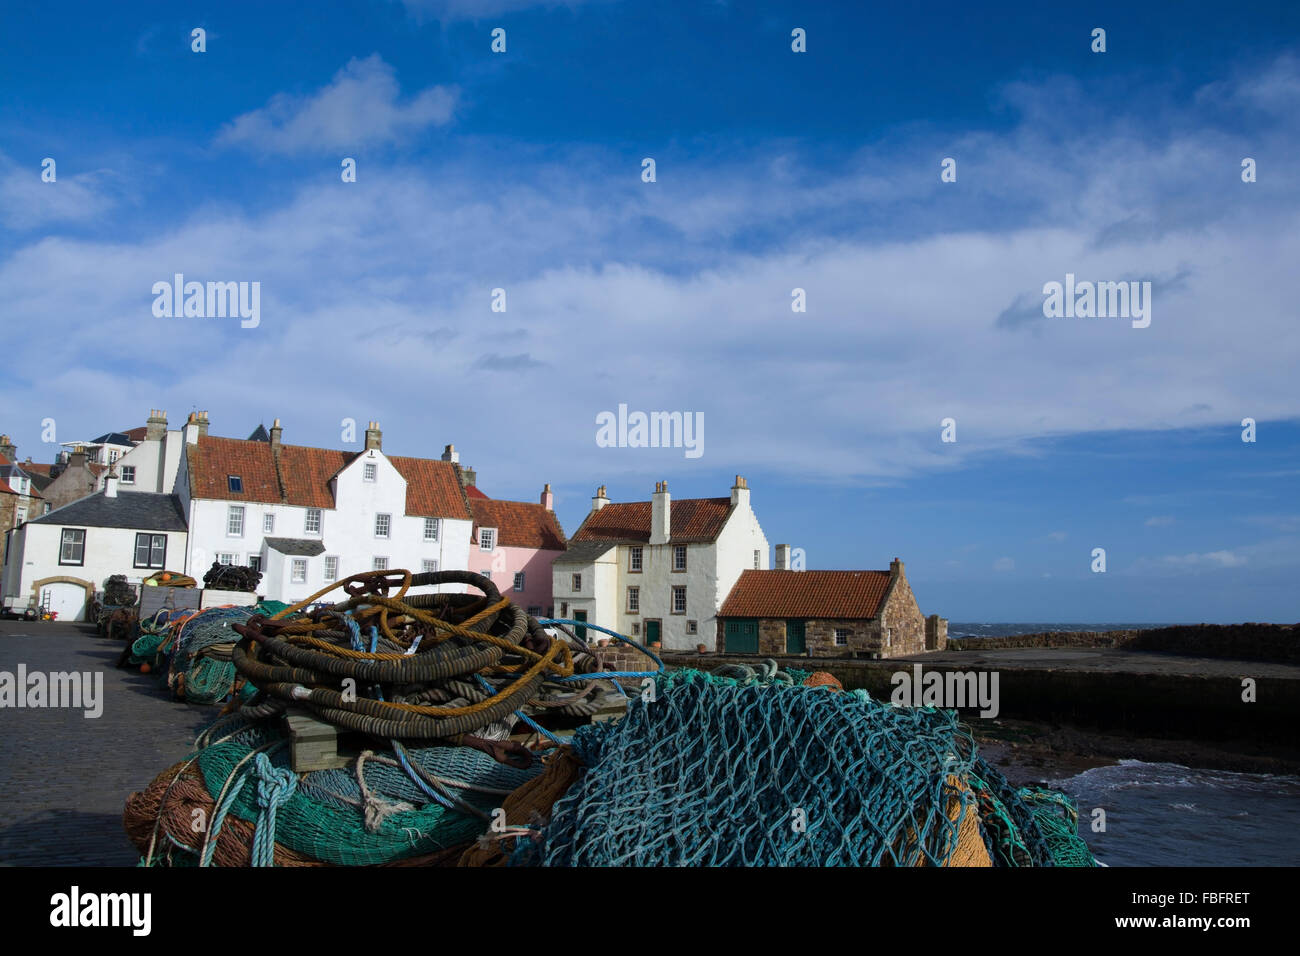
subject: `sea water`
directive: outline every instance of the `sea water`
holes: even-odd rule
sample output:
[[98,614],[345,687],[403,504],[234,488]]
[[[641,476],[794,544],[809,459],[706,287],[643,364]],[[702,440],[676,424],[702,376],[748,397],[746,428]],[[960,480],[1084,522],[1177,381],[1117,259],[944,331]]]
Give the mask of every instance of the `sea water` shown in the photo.
[[[1079,829],[1095,856],[1109,866],[1294,866],[1300,863],[1300,777],[1190,769],[1176,764],[1124,760],[1117,764],[1094,768],[1070,778],[1052,781],[1050,785],[1075,799],[1079,809]],[[1105,830],[1093,832],[1093,809],[1105,810]]]

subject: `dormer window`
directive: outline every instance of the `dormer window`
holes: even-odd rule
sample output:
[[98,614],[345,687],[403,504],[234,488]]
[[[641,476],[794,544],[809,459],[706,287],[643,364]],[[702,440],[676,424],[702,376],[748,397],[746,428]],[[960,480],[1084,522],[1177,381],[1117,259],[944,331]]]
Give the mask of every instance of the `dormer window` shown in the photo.
[[369,482],[374,482],[377,478],[377,465],[372,462],[365,462],[363,468],[363,480]]
[[479,535],[480,550],[485,551],[491,551],[495,548],[496,538],[496,528],[480,528]]
[[240,476],[228,475],[228,489],[230,493],[243,493],[242,477]]

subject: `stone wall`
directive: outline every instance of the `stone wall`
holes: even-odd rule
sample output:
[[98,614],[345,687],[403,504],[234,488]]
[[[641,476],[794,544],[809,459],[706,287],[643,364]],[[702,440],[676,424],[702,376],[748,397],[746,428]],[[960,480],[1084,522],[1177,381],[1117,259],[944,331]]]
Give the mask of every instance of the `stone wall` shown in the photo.
[[1230,625],[1195,625],[1138,630],[1063,632],[1048,632],[1000,637],[951,639],[948,644],[951,650],[972,650],[1001,648],[1076,647],[1119,648],[1138,651],[1152,651],[1199,656],[1282,662],[1300,662],[1300,625],[1245,623]]
[[903,571],[901,562],[897,562],[897,572],[886,599],[883,616],[887,630],[881,656],[891,657],[922,653],[926,652],[926,623]]

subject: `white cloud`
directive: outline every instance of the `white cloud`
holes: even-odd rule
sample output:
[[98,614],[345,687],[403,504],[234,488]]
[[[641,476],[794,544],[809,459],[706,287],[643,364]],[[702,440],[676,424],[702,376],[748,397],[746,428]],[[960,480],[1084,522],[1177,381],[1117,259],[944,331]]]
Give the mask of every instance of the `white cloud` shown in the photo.
[[70,159],[59,165],[60,156],[54,156],[56,178],[54,182],[43,182],[41,162],[23,166],[0,151],[0,221],[5,227],[16,230],[26,230],[40,227],[91,221],[113,208],[117,201],[114,190],[117,185],[112,171],[101,169],[79,173]]
[[1246,558],[1227,550],[1166,556],[1162,559],[1167,564],[1179,567],[1208,567],[1221,568],[1238,567],[1247,563]]
[[376,53],[365,59],[351,59],[333,78],[331,82],[310,96],[300,97],[277,93],[264,107],[239,116],[223,128],[216,139],[219,145],[237,145],[265,152],[289,154],[315,149],[352,149],[398,141],[427,127],[444,125],[452,119],[458,94],[454,87],[434,86],[401,103],[400,92],[394,69]]
[[1151,516],[1143,523],[1147,527],[1166,527],[1175,524],[1175,519],[1171,516]]
[[515,12],[535,7],[575,9],[593,0],[402,0],[403,4],[411,15],[421,21],[429,19],[445,22],[480,19],[486,17]]
[[1014,570],[1015,566],[1015,560],[1009,557],[1003,557],[996,560],[993,564],[993,570],[999,572],[1008,572]]
[[1051,540],[1058,542],[1063,542],[1067,537],[1067,533],[1063,531],[1055,531],[1048,534],[1047,537]]

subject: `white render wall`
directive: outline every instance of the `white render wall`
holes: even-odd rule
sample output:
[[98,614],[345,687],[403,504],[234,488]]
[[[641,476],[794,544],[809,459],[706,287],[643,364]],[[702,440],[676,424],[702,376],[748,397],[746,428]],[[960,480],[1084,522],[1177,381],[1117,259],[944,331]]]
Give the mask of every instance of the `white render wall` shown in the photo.
[[[246,564],[251,554],[263,557],[261,592],[267,598],[291,603],[307,597],[332,582],[325,577],[325,557],[338,557],[338,578],[373,569],[374,557],[387,557],[389,569],[407,569],[418,574],[424,560],[437,560],[439,570],[478,570],[469,566],[471,520],[439,518],[439,541],[424,541],[424,516],[405,516],[406,481],[381,451],[369,451],[360,456],[336,477],[335,509],[321,508],[321,534],[306,534],[306,507],[286,504],[197,499],[188,504],[191,551],[187,572],[200,580],[218,554],[232,553],[235,563]],[[265,547],[265,537],[319,539],[326,549],[323,554],[307,557],[307,581],[298,584],[291,580],[293,557]],[[233,505],[244,507],[244,527],[242,536],[227,536],[228,510]],[[391,515],[389,539],[375,538],[375,515],[382,513]],[[377,481],[368,482],[363,479],[365,462],[376,463]],[[274,530],[264,533],[264,515],[274,514]],[[445,590],[465,590],[460,585]]]
[[[28,524],[14,534],[16,540],[11,546],[11,560],[6,569],[5,599],[11,598],[19,611],[27,606],[32,584],[41,579],[60,576],[88,580],[96,590],[102,590],[104,580],[112,574],[124,574],[129,583],[137,585],[158,569],[138,569],[133,567],[137,529],[86,528],[83,565],[60,565],[59,560],[63,526],[55,524]],[[166,569],[177,570],[185,554],[187,537],[186,532],[146,532],[152,534],[167,534]],[[82,525],[70,524],[65,527],[81,529]]]
[[121,456],[116,465],[120,477],[123,466],[133,466],[137,470],[134,484],[124,484],[119,479],[119,492],[128,491],[171,493],[176,489],[177,477],[184,446],[184,437],[181,430],[166,431],[163,441],[144,440]]

